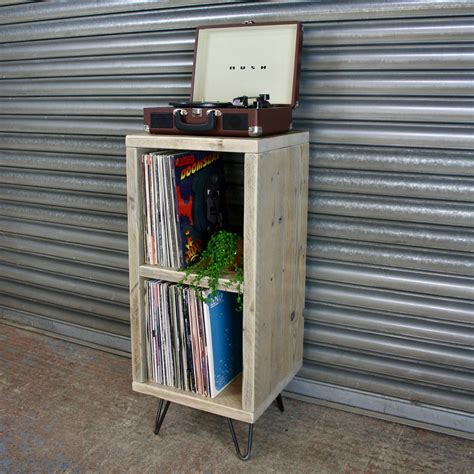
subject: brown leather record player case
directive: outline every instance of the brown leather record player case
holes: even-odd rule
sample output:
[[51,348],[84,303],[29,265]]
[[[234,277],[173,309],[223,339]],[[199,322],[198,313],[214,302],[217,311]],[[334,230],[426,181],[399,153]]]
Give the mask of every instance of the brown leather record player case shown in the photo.
[[202,27],[197,29],[194,57],[191,101],[170,103],[170,107],[152,107],[144,109],[145,130],[151,133],[172,134],[189,134],[254,137],[286,132],[291,128],[292,110],[297,105],[302,41],[302,25],[298,22],[269,23]]

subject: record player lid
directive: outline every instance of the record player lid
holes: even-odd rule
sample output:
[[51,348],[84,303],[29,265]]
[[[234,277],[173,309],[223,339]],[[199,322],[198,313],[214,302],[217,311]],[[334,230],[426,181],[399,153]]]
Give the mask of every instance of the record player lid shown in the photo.
[[284,104],[293,106],[297,103],[302,35],[300,22],[286,22],[284,23],[271,23],[201,27],[197,31],[193,70],[192,101],[228,101],[237,96],[257,96],[262,93],[269,94],[271,104]]

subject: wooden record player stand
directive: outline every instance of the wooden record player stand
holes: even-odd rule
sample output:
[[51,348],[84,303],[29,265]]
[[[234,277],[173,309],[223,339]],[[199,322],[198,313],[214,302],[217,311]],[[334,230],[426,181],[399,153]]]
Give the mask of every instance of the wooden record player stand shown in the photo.
[[[253,425],[274,400],[283,411],[280,393],[299,370],[302,364],[303,344],[307,223],[308,177],[308,146],[309,134],[305,132],[290,132],[285,134],[261,138],[236,138],[140,134],[127,136],[127,168],[131,327],[133,390],[159,398],[160,403],[155,424],[155,434],[159,431],[170,402],[195,408],[227,418],[237,454],[243,461],[250,457],[253,435]],[[244,212],[244,296],[243,319],[243,374],[213,399],[189,392],[158,384],[148,380],[147,369],[144,298],[144,283],[148,278],[177,282],[183,277],[183,272],[145,264],[143,238],[143,188],[140,162],[142,154],[159,149],[202,150],[243,154]],[[249,424],[249,435],[246,452],[240,451],[232,420],[238,420]],[[223,278],[221,290],[236,291],[225,287]]]

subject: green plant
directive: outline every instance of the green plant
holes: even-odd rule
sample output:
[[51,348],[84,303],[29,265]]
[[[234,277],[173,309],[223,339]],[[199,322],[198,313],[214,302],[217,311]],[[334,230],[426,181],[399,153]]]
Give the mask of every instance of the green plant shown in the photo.
[[199,282],[203,279],[207,279],[207,283],[211,291],[207,297],[204,297],[200,291],[197,291],[197,295],[202,301],[209,302],[215,297],[219,284],[219,278],[225,277],[229,279],[225,287],[230,287],[236,285],[238,293],[237,300],[240,309],[242,306],[242,296],[243,270],[241,250],[241,245],[242,239],[238,234],[222,230],[211,236],[206,249],[201,253],[199,261],[193,265],[185,269],[185,275],[179,283],[186,284],[196,289],[200,290]]

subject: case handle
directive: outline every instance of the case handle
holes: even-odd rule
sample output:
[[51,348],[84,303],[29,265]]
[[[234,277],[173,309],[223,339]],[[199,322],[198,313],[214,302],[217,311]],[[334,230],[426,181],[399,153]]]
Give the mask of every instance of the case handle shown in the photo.
[[211,131],[215,128],[216,122],[216,116],[218,111],[213,110],[209,110],[207,113],[208,118],[207,122],[192,124],[186,123],[182,120],[181,115],[181,109],[176,109],[173,113],[174,115],[176,128],[182,131],[187,132],[199,132],[199,133]]

